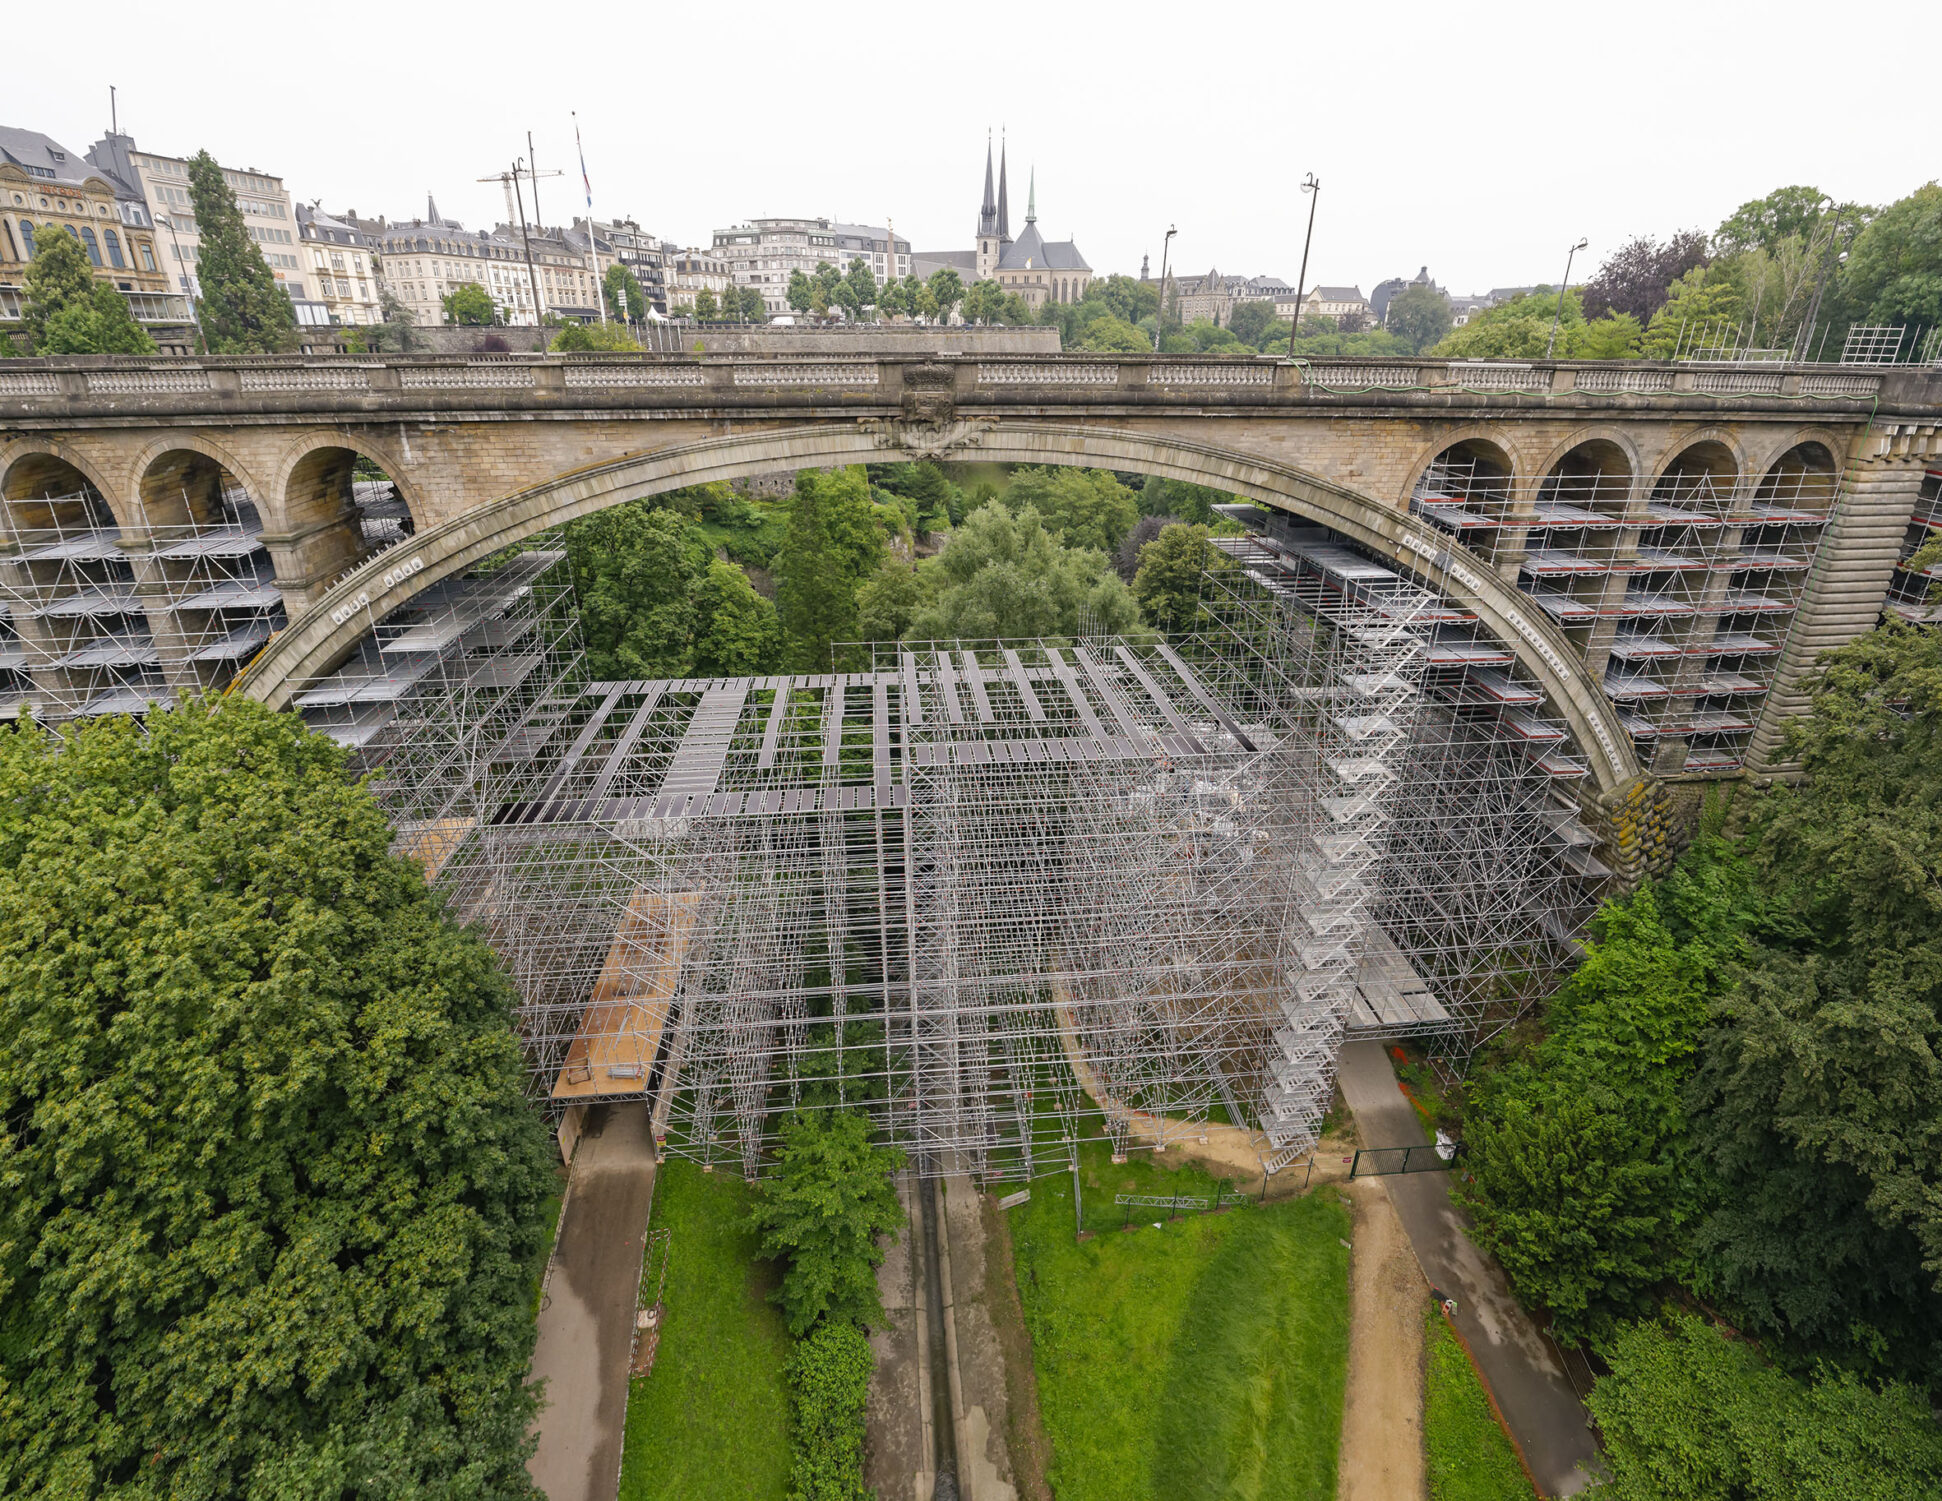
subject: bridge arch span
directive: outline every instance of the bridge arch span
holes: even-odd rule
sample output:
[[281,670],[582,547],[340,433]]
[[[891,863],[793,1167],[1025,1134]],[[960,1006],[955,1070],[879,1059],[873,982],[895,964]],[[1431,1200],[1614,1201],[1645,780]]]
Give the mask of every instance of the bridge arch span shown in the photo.
[[1622,790],[1640,778],[1629,737],[1599,688],[1585,677],[1566,638],[1489,564],[1416,516],[1254,454],[1161,435],[1105,427],[998,421],[940,435],[873,422],[748,431],[679,444],[577,470],[472,509],[369,560],[336,582],[267,647],[238,682],[242,690],[276,707],[286,703],[296,684],[322,674],[351,651],[371,622],[427,587],[541,531],[623,502],[703,482],[731,480],[768,472],[927,456],[1126,469],[1228,490],[1331,528],[1473,610],[1543,686],[1585,753],[1602,794]]
[[0,445],[0,492],[8,519],[16,518],[18,505],[80,480],[105,504],[122,535],[136,535],[143,525],[131,489],[117,486],[92,460],[69,444],[50,438],[29,437]]
[[354,565],[367,549],[356,518],[352,478],[359,458],[376,465],[397,488],[416,529],[428,525],[427,505],[415,483],[398,477],[406,467],[381,444],[372,442],[368,435],[337,429],[314,429],[303,432],[280,455],[268,486],[269,509],[265,517],[279,577],[298,598],[315,599],[330,579]]
[[136,456],[132,469],[132,492],[145,527],[203,524],[220,508],[225,475],[244,491],[260,518],[265,517],[264,490],[244,464],[224,446],[197,432],[184,432],[153,443]]
[[[1646,464],[1633,437],[1614,425],[1588,424],[1571,430],[1545,451],[1531,468],[1526,489],[1529,499],[1536,500],[1547,484],[1559,479],[1597,477],[1599,498],[1624,498],[1636,484]],[[1625,490],[1608,496],[1608,492],[1615,490],[1622,473]]]
[[1406,469],[1404,483],[1396,498],[1397,503],[1406,507],[1422,480],[1433,465],[1453,454],[1480,457],[1501,470],[1507,494],[1527,480],[1532,471],[1532,465],[1522,446],[1500,425],[1477,423],[1458,427],[1438,435],[1435,440],[1419,448]]
[[1745,448],[1736,435],[1722,428],[1702,426],[1669,442],[1657,462],[1644,476],[1643,491],[1648,495],[1672,498],[1682,479],[1706,475],[1716,487],[1737,485],[1749,472]]

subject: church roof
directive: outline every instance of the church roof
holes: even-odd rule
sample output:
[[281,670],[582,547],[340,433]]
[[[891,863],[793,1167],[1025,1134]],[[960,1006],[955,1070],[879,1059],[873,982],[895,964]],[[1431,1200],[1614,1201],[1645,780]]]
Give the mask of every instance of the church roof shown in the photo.
[[1004,247],[999,260],[999,269],[1006,271],[1037,269],[1056,271],[1091,271],[1074,241],[1046,241],[1037,229],[1035,221],[1028,221],[1020,237]]

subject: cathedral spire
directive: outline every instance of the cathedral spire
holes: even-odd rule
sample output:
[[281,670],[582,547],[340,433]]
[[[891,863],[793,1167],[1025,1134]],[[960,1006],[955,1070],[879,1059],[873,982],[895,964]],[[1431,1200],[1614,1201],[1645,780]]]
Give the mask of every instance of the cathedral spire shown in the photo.
[[998,233],[1001,241],[1010,242],[1008,207],[1008,195],[1006,177],[1006,144],[1001,134],[1000,147],[998,196],[997,205]]
[[1026,216],[1026,224],[1032,224],[1036,222],[1035,199],[1035,164],[1030,170],[1028,181],[1028,204]]
[[979,235],[989,235],[997,233],[998,209],[994,193],[992,147],[988,131],[987,160],[983,198],[980,213]]

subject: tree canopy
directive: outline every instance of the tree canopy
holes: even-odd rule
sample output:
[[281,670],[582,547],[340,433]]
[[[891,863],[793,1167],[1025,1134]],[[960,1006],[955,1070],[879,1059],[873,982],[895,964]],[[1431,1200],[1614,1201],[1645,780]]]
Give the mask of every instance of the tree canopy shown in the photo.
[[1015,514],[995,500],[969,514],[940,553],[920,568],[927,599],[909,627],[909,636],[921,640],[1070,637],[1094,631],[1114,634],[1138,626],[1138,605],[1102,551],[1062,547],[1034,507],[1024,506]]
[[1581,291],[1584,316],[1594,320],[1608,314],[1629,315],[1638,326],[1646,325],[1666,301],[1674,284],[1685,274],[1708,263],[1707,237],[1698,231],[1685,231],[1674,235],[1663,244],[1648,236],[1635,237],[1606,259]]
[[201,294],[200,315],[203,332],[212,354],[278,353],[294,347],[296,340],[295,312],[290,299],[278,285],[256,241],[250,235],[234,195],[213,157],[204,149],[189,162],[190,193],[200,240],[195,271]]
[[1029,505],[1037,510],[1045,526],[1068,547],[1085,547],[1107,552],[1115,550],[1140,517],[1139,497],[1106,471],[1062,466],[1021,468],[1013,473],[1005,501],[1014,511]]
[[856,597],[858,584],[875,571],[884,554],[884,534],[871,500],[867,477],[860,467],[823,472],[806,470],[798,473],[786,539],[776,561],[776,595],[784,638],[785,661],[796,671],[829,671],[834,645],[860,639]]
[[629,265],[618,261],[609,266],[602,280],[601,290],[608,318],[627,322],[642,322],[653,312],[651,299]]
[[469,326],[488,326],[502,322],[498,307],[484,287],[475,282],[467,282],[456,286],[441,298],[442,309],[447,321],[453,324]]
[[546,1130],[522,1099],[523,1062],[510,1025],[513,993],[484,942],[443,915],[417,867],[388,853],[392,832],[369,793],[346,777],[342,751],[298,722],[240,697],[68,729],[57,743],[30,721],[0,731],[0,1218],[0,1492],[28,1501],[90,1496],[160,1498],[528,1497],[532,1268],[554,1179]]
[[1435,344],[1449,334],[1453,325],[1452,305],[1448,296],[1433,286],[1413,282],[1393,298],[1387,306],[1384,322],[1388,330],[1418,352]]
[[1200,623],[1200,602],[1204,576],[1213,556],[1205,526],[1177,524],[1162,527],[1158,535],[1141,549],[1132,590],[1151,625],[1169,633],[1190,631]]
[[34,255],[25,272],[22,323],[31,355],[103,353],[143,354],[156,351],[154,342],[135,320],[123,295],[109,282],[95,277],[88,257],[72,231],[61,225],[46,225],[36,234]]

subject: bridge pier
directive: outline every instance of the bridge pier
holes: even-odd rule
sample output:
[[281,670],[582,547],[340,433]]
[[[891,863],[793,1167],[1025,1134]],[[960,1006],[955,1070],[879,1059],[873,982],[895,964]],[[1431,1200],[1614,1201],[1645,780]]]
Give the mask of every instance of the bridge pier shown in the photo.
[[1758,776],[1787,776],[1798,769],[1786,750],[1787,725],[1808,710],[1806,686],[1820,656],[1857,638],[1878,622],[1928,466],[1942,453],[1942,430],[1935,424],[1904,423],[1867,429],[1855,444],[1827,530],[1806,585],[1748,748],[1747,771]]

